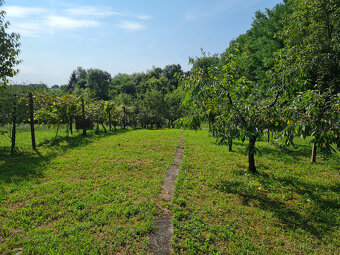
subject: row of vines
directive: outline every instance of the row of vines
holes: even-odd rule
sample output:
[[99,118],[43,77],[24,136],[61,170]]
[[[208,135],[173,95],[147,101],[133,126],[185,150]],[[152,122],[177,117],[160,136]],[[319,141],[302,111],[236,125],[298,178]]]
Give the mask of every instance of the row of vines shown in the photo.
[[83,95],[81,96],[70,94],[60,96],[47,93],[38,93],[26,92],[17,94],[3,93],[0,102],[0,126],[10,125],[10,132],[4,128],[0,128],[1,135],[10,135],[12,144],[11,147],[12,155],[15,151],[16,141],[16,129],[18,125],[25,124],[30,124],[32,141],[32,148],[36,150],[35,135],[35,125],[43,125],[57,129],[56,137],[61,127],[66,128],[67,135],[72,134],[74,129],[82,131],[82,135],[86,137],[86,130],[95,129],[98,133],[100,126],[106,132],[115,130],[119,127],[124,128],[130,127],[135,128],[140,127],[145,128],[149,127],[151,128],[155,127],[160,128],[165,125],[169,127],[174,127],[174,119],[167,119],[165,115],[160,118],[151,111],[146,111],[136,106],[127,106],[123,104],[118,104],[113,101],[95,100],[89,98]]

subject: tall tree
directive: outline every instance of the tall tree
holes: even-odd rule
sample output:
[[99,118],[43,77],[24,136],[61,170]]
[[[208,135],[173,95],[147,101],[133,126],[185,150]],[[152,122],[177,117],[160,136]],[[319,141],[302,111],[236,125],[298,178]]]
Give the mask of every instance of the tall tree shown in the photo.
[[[330,152],[332,143],[339,143],[339,137],[335,135],[329,135],[329,132],[338,133],[339,123],[339,110],[334,107],[338,102],[340,94],[340,18],[340,5],[339,0],[312,0],[306,1],[300,0],[288,1],[293,11],[287,18],[285,24],[282,35],[285,44],[284,57],[284,64],[287,68],[286,72],[290,75],[299,77],[302,85],[299,89],[300,94],[296,99],[291,109],[293,114],[299,114],[294,118],[299,119],[296,129],[304,133],[304,135],[313,135],[312,163],[316,161],[316,151],[317,147]],[[301,128],[304,126],[308,128]]]
[[[188,119],[188,123],[192,123],[195,118],[200,115],[206,115],[211,112],[218,114],[218,121],[214,124],[221,130],[232,127],[238,130],[238,136],[243,140],[248,137],[248,170],[252,173],[257,173],[254,156],[256,151],[255,143],[270,123],[277,117],[276,111],[281,93],[283,84],[272,82],[271,89],[263,90],[258,89],[258,84],[254,83],[238,73],[237,66],[240,57],[237,48],[231,48],[229,56],[224,61],[222,65],[219,63],[208,66],[200,65],[200,63],[206,63],[209,59],[202,61],[198,58],[189,60],[193,65],[191,72],[187,75],[183,77],[182,84],[183,89],[187,92],[186,103],[192,110],[192,117]],[[203,58],[207,57],[203,54]]]
[[168,79],[169,83],[169,90],[171,91],[177,88],[178,86],[178,78],[174,76],[176,75],[174,74],[182,75],[183,73],[183,71],[180,65],[178,64],[174,64],[170,65],[166,65],[162,71],[162,77],[164,77]]
[[77,80],[76,73],[74,70],[71,74],[69,81],[67,85],[68,91],[69,93],[73,93],[72,92],[75,88],[76,83],[77,85]]
[[86,83],[87,71],[83,68],[79,66],[75,71],[77,82],[77,87],[81,89],[85,89],[86,87]]
[[[5,20],[5,11],[0,10],[0,82],[7,83],[7,77],[12,77],[16,75],[18,71],[14,67],[22,61],[18,60],[17,61],[17,57],[20,52],[19,47],[20,46],[19,39],[19,34],[13,33],[8,33],[7,30],[9,26],[9,22]],[[0,7],[3,5],[4,1],[0,0]]]
[[[239,49],[238,55],[242,56],[238,59],[237,68],[238,72],[249,79],[254,82],[261,83],[263,79],[267,78],[266,73],[274,67],[276,58],[275,53],[284,47],[283,39],[276,35],[282,31],[284,16],[291,12],[288,4],[278,4],[271,9],[267,9],[263,12],[261,11],[257,11],[253,20],[251,28],[246,33],[239,36],[231,42],[231,46],[238,44],[237,48]],[[221,57],[222,61],[229,56],[232,47],[228,47]]]
[[89,88],[93,91],[95,98],[105,100],[109,99],[108,98],[108,93],[109,85],[111,80],[111,76],[108,72],[100,70],[101,69],[89,69],[87,75],[87,84]]
[[120,74],[115,75],[111,81],[110,86],[110,91],[109,93],[111,98],[121,93],[129,94],[134,96],[136,92],[135,81],[134,83],[133,75],[131,75],[119,73]]

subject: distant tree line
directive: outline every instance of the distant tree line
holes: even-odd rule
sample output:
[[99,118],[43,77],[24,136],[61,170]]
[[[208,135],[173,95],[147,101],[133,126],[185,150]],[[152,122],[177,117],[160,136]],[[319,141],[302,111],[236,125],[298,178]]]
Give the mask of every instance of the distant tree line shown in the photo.
[[93,100],[98,100],[111,101],[118,105],[124,106],[130,109],[138,116],[138,124],[143,127],[153,127],[174,126],[174,122],[185,115],[185,108],[182,104],[184,93],[177,89],[179,82],[179,76],[183,75],[183,70],[179,64],[166,65],[164,68],[154,67],[146,72],[141,73],[127,74],[120,73],[112,77],[108,72],[98,69],[86,69],[79,67],[71,73],[68,84],[59,88],[61,94],[85,95]]

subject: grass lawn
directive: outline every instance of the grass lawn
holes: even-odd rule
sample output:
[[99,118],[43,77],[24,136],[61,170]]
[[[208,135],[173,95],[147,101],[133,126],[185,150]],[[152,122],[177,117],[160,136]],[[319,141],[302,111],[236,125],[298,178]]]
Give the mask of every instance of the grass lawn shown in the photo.
[[172,163],[175,150],[182,130],[120,130],[116,133],[96,135],[90,132],[89,136],[85,138],[76,133],[67,139],[64,130],[53,143],[55,131],[44,128],[36,132],[38,149],[38,154],[30,149],[30,133],[24,128],[19,129],[17,142],[19,155],[10,156],[10,141],[5,135],[0,136],[0,254],[144,254],[148,253],[147,236],[153,229],[154,220],[160,200],[161,184],[168,166]]
[[0,136],[0,254],[149,254],[147,236],[154,230],[154,221],[161,205],[172,209],[174,214],[173,224],[174,228],[173,246],[175,254],[338,254],[340,245],[339,224],[339,187],[340,153],[327,158],[319,154],[316,164],[309,164],[311,148],[305,140],[297,140],[298,149],[281,149],[264,141],[256,143],[261,153],[256,159],[259,175],[251,175],[247,171],[246,143],[234,142],[234,152],[228,152],[228,146],[218,146],[206,131],[185,131],[185,152],[172,204],[163,202],[160,195],[162,181],[168,167],[171,163],[182,130],[120,130],[116,133],[101,133],[97,135],[92,132],[84,139],[78,132],[67,138],[64,131],[54,140],[55,131],[42,127],[36,132],[38,152],[33,152],[30,146],[30,134],[26,126],[18,129],[18,154],[10,157],[10,140],[4,135]]
[[217,146],[214,139],[210,137],[206,131],[187,131],[185,137],[185,152],[174,196],[174,232],[173,245],[176,254],[339,254],[340,236],[339,228],[340,154],[335,155],[326,159],[319,156],[316,164],[309,164],[311,149],[307,142],[303,140],[297,140],[298,149],[280,149],[265,142],[257,142],[261,155],[256,156],[256,163],[260,174],[255,176],[247,172],[247,157],[244,153],[246,149],[246,143],[234,142],[234,152],[228,152],[228,146]]

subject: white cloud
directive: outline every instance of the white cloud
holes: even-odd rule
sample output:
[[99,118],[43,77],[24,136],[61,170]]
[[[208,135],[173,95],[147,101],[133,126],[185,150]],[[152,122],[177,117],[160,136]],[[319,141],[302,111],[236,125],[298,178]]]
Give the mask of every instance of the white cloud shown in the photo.
[[132,19],[132,21],[122,21],[116,20],[116,26],[122,30],[131,31],[138,31],[146,29],[145,21],[150,20],[151,16],[143,15],[138,16],[134,14],[124,13],[112,11],[109,7],[103,8],[92,6],[81,6],[73,8],[61,9],[57,11],[44,8],[16,6],[5,6],[4,8],[7,13],[6,17],[9,17],[11,22],[10,30],[23,36],[32,37],[40,36],[43,34],[52,34],[57,31],[99,27],[99,26],[104,24],[101,18],[106,17],[124,17],[127,19]]
[[42,33],[42,32],[47,31],[46,27],[41,23],[28,22],[26,23],[22,23],[14,24],[10,26],[11,31],[18,33],[22,36],[33,37],[35,37]]
[[90,20],[76,19],[60,16],[49,16],[47,19],[47,24],[50,28],[65,29],[72,29],[88,27],[95,27],[99,25],[100,23],[94,20]]
[[126,21],[121,22],[118,26],[120,28],[124,30],[133,31],[145,30],[146,28],[147,27],[143,24],[138,22]]
[[9,27],[12,32],[18,33],[22,36],[31,37],[36,37],[42,34],[51,33],[56,29],[61,30],[70,30],[75,29],[95,27],[100,25],[100,23],[96,21],[92,20],[74,19],[66,17],[58,16],[49,16],[38,21],[24,22],[26,23],[18,22],[14,23]]
[[71,15],[80,16],[94,16],[98,17],[103,16],[122,16],[123,14],[121,13],[112,11],[108,9],[100,9],[95,7],[91,7],[83,6],[84,7],[66,9],[66,12]]
[[41,8],[36,8],[17,6],[8,6],[4,7],[4,9],[6,12],[6,17],[13,18],[23,18],[32,15],[42,14],[47,12],[47,9]]
[[150,20],[151,18],[151,16],[143,15],[141,16],[137,16],[138,19],[143,20]]

